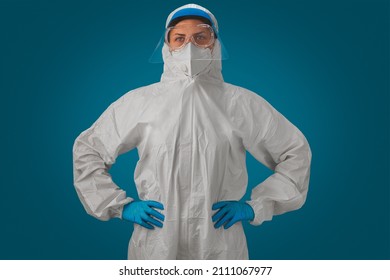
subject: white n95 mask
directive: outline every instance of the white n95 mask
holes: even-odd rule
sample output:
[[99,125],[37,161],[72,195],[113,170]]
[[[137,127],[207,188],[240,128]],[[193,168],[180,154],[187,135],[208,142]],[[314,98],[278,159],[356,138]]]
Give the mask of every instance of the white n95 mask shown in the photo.
[[207,68],[211,64],[212,60],[212,56],[211,49],[207,48],[202,48],[195,46],[190,42],[178,50],[172,51],[170,52],[169,61],[168,63],[171,64],[175,71],[183,72],[186,76],[193,77],[199,74]]

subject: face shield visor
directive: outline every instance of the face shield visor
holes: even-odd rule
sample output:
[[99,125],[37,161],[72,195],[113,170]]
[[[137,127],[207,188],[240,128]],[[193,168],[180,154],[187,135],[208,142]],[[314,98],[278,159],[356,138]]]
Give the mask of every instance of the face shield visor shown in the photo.
[[[192,44],[192,46],[201,49],[210,49],[212,53],[220,53],[220,55],[214,55],[206,59],[210,60],[223,60],[228,59],[228,54],[221,40],[220,35],[216,33],[213,27],[208,24],[181,24],[180,21],[177,25],[166,28],[149,60],[152,63],[163,63],[162,50],[165,44],[168,47],[171,54],[179,53],[185,49],[188,44]],[[197,59],[205,59],[207,58],[194,58]],[[220,51],[215,49],[220,47]]]

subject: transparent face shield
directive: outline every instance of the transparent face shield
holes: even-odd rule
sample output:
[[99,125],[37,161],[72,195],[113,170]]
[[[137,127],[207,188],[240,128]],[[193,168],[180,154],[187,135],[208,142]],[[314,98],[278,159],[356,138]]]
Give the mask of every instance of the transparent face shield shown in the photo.
[[209,24],[180,24],[167,28],[162,36],[148,62],[155,63],[163,63],[162,49],[164,45],[167,45],[171,53],[180,53],[190,42],[194,46],[200,49],[205,49],[209,48],[213,53],[214,47],[221,47],[220,55],[214,55],[208,59],[217,60],[223,60],[228,59],[228,54],[221,40],[220,35],[215,33],[214,29]]

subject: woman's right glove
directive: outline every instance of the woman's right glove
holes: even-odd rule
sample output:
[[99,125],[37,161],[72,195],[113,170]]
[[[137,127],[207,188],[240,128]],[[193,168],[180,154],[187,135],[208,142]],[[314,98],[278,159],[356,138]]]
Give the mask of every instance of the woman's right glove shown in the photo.
[[163,227],[163,223],[158,220],[164,221],[165,218],[163,214],[160,213],[152,208],[158,208],[156,209],[164,210],[163,206],[160,202],[148,200],[149,201],[134,201],[124,206],[122,214],[122,218],[126,220],[131,222],[136,223],[148,229],[154,229],[154,226]]

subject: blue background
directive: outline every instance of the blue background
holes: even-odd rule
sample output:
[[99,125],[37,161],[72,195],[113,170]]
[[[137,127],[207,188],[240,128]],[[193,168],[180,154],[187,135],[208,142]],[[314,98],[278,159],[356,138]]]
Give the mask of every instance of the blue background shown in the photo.
[[[279,216],[259,227],[245,225],[251,259],[389,259],[389,126],[389,1],[269,1],[197,1],[213,12],[219,21],[223,41],[231,58],[222,64],[225,81],[256,91],[303,131],[309,141],[313,152],[312,173],[308,198],[302,209]],[[128,242],[132,231],[132,224],[117,219],[106,222],[99,221],[86,214],[74,190],[72,172],[72,146],[75,138],[92,124],[111,103],[129,90],[158,81],[162,71],[162,64],[151,64],[147,61],[158,41],[168,14],[187,1],[101,1],[36,1],[9,0],[0,2],[1,44],[0,48],[1,110],[1,202],[0,259],[126,259]],[[133,179],[133,171],[137,158],[136,149],[120,157],[112,170],[114,180],[132,196],[136,195]],[[248,156],[249,186],[253,187],[269,176],[271,172]]]

